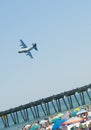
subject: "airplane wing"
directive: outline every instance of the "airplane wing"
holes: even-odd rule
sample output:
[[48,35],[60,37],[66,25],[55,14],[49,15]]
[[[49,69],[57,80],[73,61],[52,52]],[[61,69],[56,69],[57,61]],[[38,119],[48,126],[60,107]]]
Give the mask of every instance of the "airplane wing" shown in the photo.
[[29,51],[25,53],[27,54],[25,55],[29,55],[33,60],[33,57],[30,51]]
[[20,44],[21,48],[27,48],[27,47],[23,41],[21,40],[20,39],[21,45]]

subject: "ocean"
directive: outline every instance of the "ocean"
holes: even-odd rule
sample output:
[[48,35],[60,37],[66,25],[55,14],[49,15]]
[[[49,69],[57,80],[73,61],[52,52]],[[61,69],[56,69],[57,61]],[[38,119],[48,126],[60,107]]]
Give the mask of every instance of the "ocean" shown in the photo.
[[[42,110],[41,109],[40,107],[39,111],[41,112],[39,112],[41,116],[40,117],[42,118],[36,119],[35,120],[31,114],[29,116],[29,121],[27,122],[23,122],[21,115],[21,114],[18,113],[19,119],[19,121],[20,119],[22,123],[14,125],[10,117],[9,118],[8,117],[10,126],[11,127],[5,128],[1,119],[0,117],[0,130],[21,130],[23,126],[29,123],[32,124],[32,123],[43,119],[44,117],[45,119],[45,117]],[[85,95],[85,101],[86,105],[91,105],[91,102],[86,93],[84,93]],[[62,101],[62,99],[60,99],[61,104],[62,108],[63,113],[64,112],[68,110],[67,109],[65,105]],[[76,101],[75,100],[74,96],[72,96],[72,100],[74,108],[78,107],[78,105]],[[51,111],[51,115],[56,114],[54,110],[52,105],[50,104],[52,103],[49,103],[50,111]],[[65,100],[68,106],[69,106],[68,100],[65,98]],[[81,104],[81,100],[79,94],[78,97],[79,101]],[[89,91],[89,95],[91,95],[91,91]],[[29,114],[29,109],[28,112]],[[57,107],[56,105],[55,107]],[[69,109],[70,111],[70,108]]]

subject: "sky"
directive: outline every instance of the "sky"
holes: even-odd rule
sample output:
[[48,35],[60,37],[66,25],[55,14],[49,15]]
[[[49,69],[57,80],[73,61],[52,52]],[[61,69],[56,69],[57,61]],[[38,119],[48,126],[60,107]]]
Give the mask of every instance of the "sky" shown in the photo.
[[[91,83],[91,0],[17,0],[13,1],[11,0],[5,1],[7,0],[1,0],[0,3],[0,111],[6,110],[12,108],[31,102],[67,91],[76,88],[82,87]],[[34,58],[32,59],[24,54],[20,54],[17,52],[21,49],[20,44],[20,39],[22,39],[29,48],[33,43],[37,43],[38,51],[32,50],[31,52]]]

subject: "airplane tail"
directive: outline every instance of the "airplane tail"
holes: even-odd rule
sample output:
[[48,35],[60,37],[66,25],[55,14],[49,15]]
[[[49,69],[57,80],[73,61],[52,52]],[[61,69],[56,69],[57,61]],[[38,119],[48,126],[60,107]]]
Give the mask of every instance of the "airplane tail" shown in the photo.
[[37,51],[38,49],[37,48],[37,44],[35,43],[36,44],[32,44],[34,49]]

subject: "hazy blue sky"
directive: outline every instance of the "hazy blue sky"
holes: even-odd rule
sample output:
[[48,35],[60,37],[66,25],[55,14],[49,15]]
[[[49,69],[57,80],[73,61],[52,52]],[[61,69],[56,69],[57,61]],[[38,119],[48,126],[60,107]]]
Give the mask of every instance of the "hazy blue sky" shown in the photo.
[[[0,111],[15,107],[24,104],[43,98],[63,92],[75,88],[90,84],[91,82],[91,0],[12,0],[1,0],[0,3]],[[20,48],[20,38],[29,46],[34,42],[36,42],[38,47],[38,52],[32,49],[32,55],[34,56],[34,60],[24,54],[19,54],[17,53]]]

